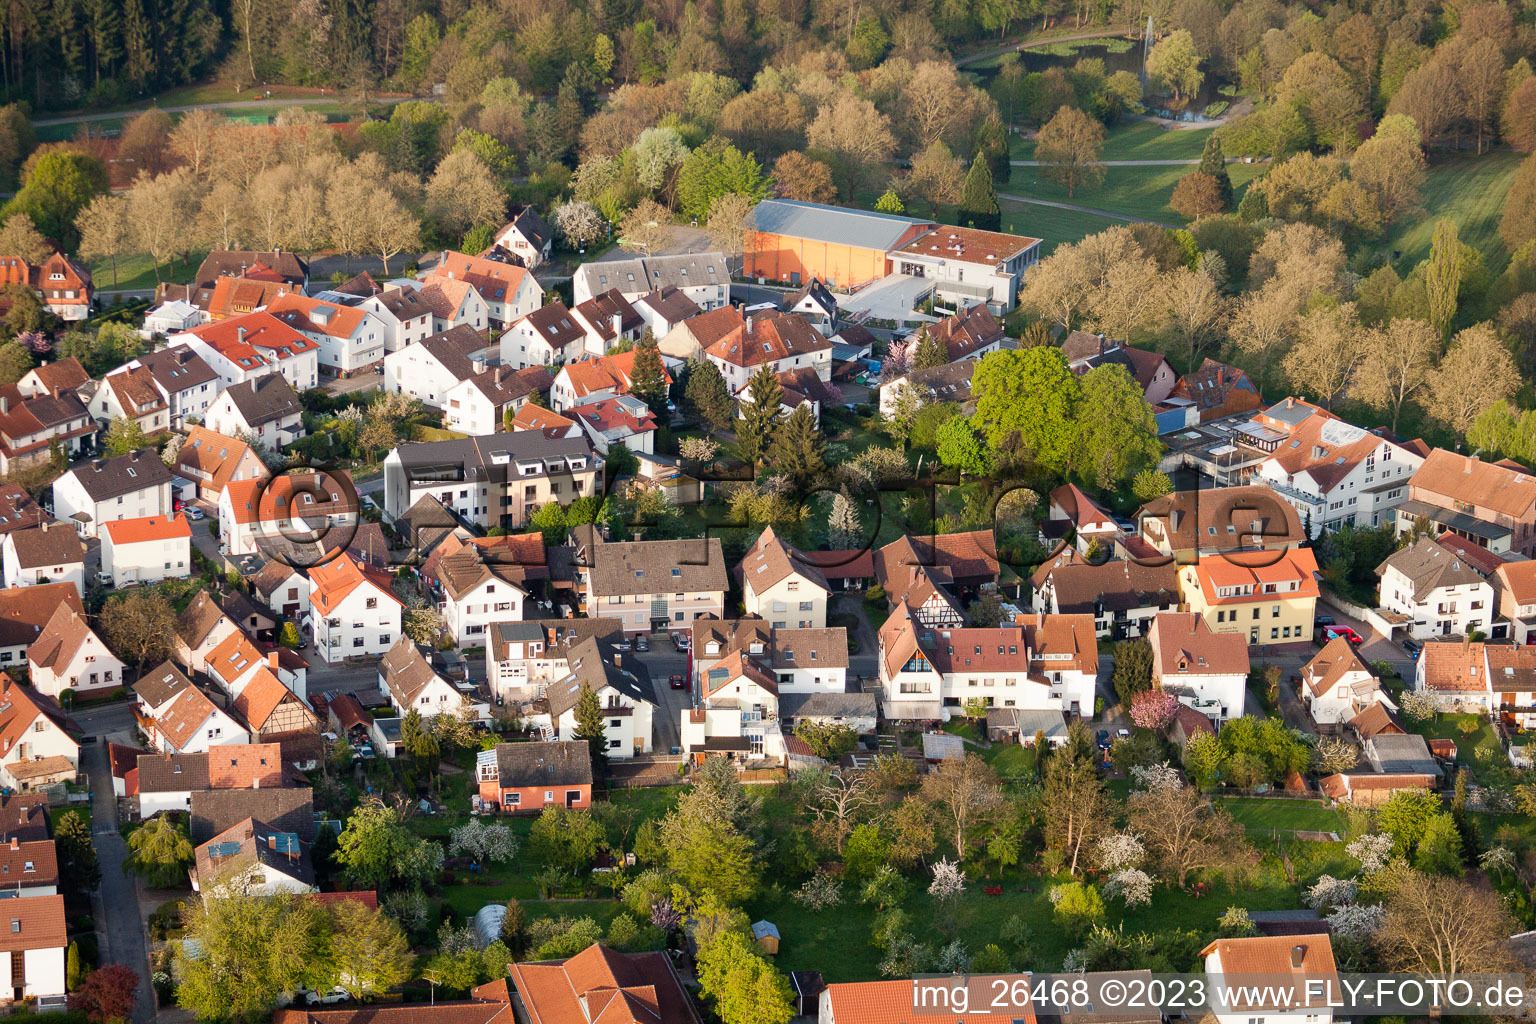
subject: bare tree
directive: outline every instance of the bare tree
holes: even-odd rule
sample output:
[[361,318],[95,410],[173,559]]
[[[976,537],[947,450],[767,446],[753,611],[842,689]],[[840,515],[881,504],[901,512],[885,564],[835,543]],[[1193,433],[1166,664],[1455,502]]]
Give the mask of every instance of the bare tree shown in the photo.
[[916,65],[911,76],[901,90],[901,105],[913,140],[919,148],[926,148],[955,131],[956,113],[966,102],[966,89],[952,62],[925,61]]
[[1095,766],[1086,758],[1076,758],[1065,752],[1053,754],[1047,765],[1044,787],[1046,844],[1052,849],[1060,851],[1067,860],[1068,871],[1075,874],[1080,864],[1087,861],[1093,843],[1113,826],[1114,815]]
[[1080,313],[1087,304],[1092,280],[1091,268],[1085,255],[1076,244],[1059,245],[1051,254],[1040,261],[1028,274],[1020,298],[1021,305],[1038,316],[1067,330],[1071,330],[1076,324]]
[[1284,370],[1296,389],[1313,394],[1327,409],[1350,386],[1356,369],[1363,359],[1364,351],[1358,340],[1360,329],[1354,303],[1346,303],[1332,307],[1319,307],[1300,318],[1297,325],[1299,339],[1284,359]]
[[41,234],[30,216],[25,213],[17,212],[8,217],[0,228],[0,252],[23,259],[35,264],[47,259],[54,249]]
[[928,204],[931,216],[937,217],[940,206],[958,203],[961,197],[964,178],[963,162],[952,154],[944,143],[935,141],[913,158],[911,170],[903,183],[903,191],[910,196],[921,199]]
[[866,776],[862,771],[844,770],[831,770],[823,773],[816,786],[814,811],[817,819],[815,829],[820,839],[833,845],[841,857],[846,839],[855,826],[857,816],[873,799]]
[[807,141],[812,146],[826,151],[835,157],[842,173],[845,199],[851,200],[855,191],[867,178],[871,168],[887,159],[895,148],[895,141],[890,131],[888,119],[876,109],[873,103],[845,89],[823,107],[807,130]]
[[129,224],[140,246],[151,258],[158,284],[160,278],[159,266],[191,248],[192,224],[185,211],[195,205],[197,189],[190,172],[185,168],[178,168],[170,172],[154,177],[142,173],[127,194]]
[[287,198],[299,179],[294,168],[287,164],[277,164],[261,172],[253,181],[248,191],[246,207],[251,238],[263,252],[292,248],[291,241],[292,230],[288,214]]
[[[211,110],[195,110],[184,113],[169,135],[169,146],[171,151],[186,164],[193,176],[200,179],[208,172],[210,157],[215,145],[215,137],[219,128],[224,121],[222,116]],[[254,0],[237,0],[241,3],[254,2]]]
[[483,161],[471,150],[463,149],[451,153],[440,163],[427,184],[425,192],[427,213],[444,232],[455,236],[460,235],[476,224],[486,224],[499,227],[506,214],[506,195]]
[[1215,337],[1228,309],[1228,305],[1210,268],[1210,260],[1206,257],[1195,270],[1181,266],[1166,276],[1164,291],[1166,300],[1165,323],[1169,334],[1188,349],[1188,367],[1192,373],[1198,366],[1197,360],[1203,346]]
[[79,252],[81,257],[90,260],[106,258],[111,262],[113,287],[118,286],[117,263],[119,257],[129,252],[132,244],[127,199],[109,194],[96,197],[76,218],[76,227],[81,237]]
[[388,188],[373,189],[365,215],[363,235],[368,251],[379,256],[385,275],[389,274],[389,259],[413,248],[420,243],[420,222],[404,206]]
[[194,234],[200,245],[213,249],[231,250],[240,247],[246,202],[245,196],[235,183],[228,181],[215,181],[203,196],[195,223]]
[[1274,356],[1284,349],[1292,337],[1296,317],[1293,302],[1282,286],[1277,284],[1244,295],[1233,319],[1231,331],[1233,339],[1239,349],[1259,358],[1260,387],[1261,393],[1266,383],[1269,367]]
[[667,210],[652,199],[644,198],[624,219],[620,227],[623,249],[651,256],[675,243],[675,234],[670,222],[671,218]]
[[1364,333],[1359,340],[1365,356],[1356,374],[1355,395],[1375,408],[1391,411],[1391,429],[1396,432],[1402,408],[1407,401],[1421,391],[1428,382],[1441,348],[1439,334],[1425,321],[1400,317]]
[[1428,377],[1427,404],[1430,414],[1464,436],[1481,413],[1497,402],[1513,395],[1521,385],[1521,378],[1512,356],[1489,324],[1481,323],[1458,332],[1440,366]]
[[920,793],[935,818],[942,820],[952,839],[958,858],[964,860],[969,842],[977,830],[992,820],[1001,810],[1005,803],[996,775],[981,757],[968,753],[963,760],[947,760],[923,778]]
[[1435,974],[1500,971],[1515,968],[1508,947],[1508,938],[1515,928],[1497,892],[1472,885],[1460,879],[1404,870],[1396,881],[1395,890],[1386,904],[1386,919],[1377,939],[1390,966],[1400,971]]
[[1256,863],[1257,858],[1239,826],[1229,813],[1213,804],[1192,787],[1158,788],[1133,794],[1130,805],[1131,828],[1141,835],[1148,851],[1163,876],[1185,887],[1190,872],[1213,868],[1231,871]]
[[1105,167],[1098,161],[1106,133],[1102,123],[1074,107],[1063,105],[1041,129],[1037,141],[1035,155],[1045,168],[1048,175],[1068,188],[1069,198],[1073,195],[1076,187],[1087,184],[1100,184],[1105,177]]
[[744,252],[747,236],[753,229],[753,212],[756,204],[747,196],[735,192],[726,194],[714,200],[706,224],[706,231],[713,246],[727,256],[737,267]]

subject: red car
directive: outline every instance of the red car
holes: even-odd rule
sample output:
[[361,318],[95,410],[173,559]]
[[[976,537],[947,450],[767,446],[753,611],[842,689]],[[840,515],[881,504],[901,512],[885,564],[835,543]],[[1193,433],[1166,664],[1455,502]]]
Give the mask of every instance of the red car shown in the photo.
[[1351,628],[1346,626],[1329,626],[1324,631],[1325,637],[1329,640],[1342,636],[1351,644],[1358,645],[1363,643],[1363,638]]
[[674,674],[669,677],[669,687],[675,690],[680,690],[684,689],[686,685],[684,676],[678,674]]

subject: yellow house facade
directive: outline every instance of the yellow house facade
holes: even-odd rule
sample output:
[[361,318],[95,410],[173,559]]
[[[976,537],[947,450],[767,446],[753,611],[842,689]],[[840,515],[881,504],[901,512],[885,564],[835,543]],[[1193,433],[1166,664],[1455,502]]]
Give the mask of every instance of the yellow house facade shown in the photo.
[[[1200,615],[1214,632],[1243,634],[1251,645],[1311,642],[1318,594],[1316,558],[1310,549],[1294,549],[1282,552],[1259,552],[1231,557],[1213,556],[1179,569],[1180,597],[1187,609]],[[1268,564],[1242,564],[1238,560],[1249,561]]]

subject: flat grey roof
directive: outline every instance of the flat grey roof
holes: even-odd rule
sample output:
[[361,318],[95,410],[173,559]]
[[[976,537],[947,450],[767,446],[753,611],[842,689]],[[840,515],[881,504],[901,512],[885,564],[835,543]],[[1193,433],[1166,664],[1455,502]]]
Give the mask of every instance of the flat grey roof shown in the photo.
[[760,202],[754,212],[754,227],[758,232],[777,234],[869,249],[888,251],[896,247],[904,233],[913,227],[931,225],[932,221],[860,210],[789,200],[772,199]]

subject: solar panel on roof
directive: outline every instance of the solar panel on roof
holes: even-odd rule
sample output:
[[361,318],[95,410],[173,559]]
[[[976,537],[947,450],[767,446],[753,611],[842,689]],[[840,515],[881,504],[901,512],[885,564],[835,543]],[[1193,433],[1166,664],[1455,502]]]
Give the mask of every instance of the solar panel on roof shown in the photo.
[[220,858],[233,856],[239,853],[241,848],[241,843],[231,841],[215,844],[210,847],[209,854],[211,858]]
[[299,838],[295,833],[275,833],[272,838],[272,846],[275,851],[287,855],[298,855],[300,851]]

